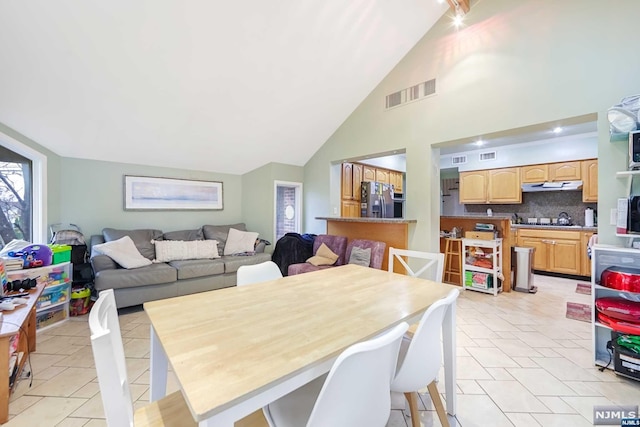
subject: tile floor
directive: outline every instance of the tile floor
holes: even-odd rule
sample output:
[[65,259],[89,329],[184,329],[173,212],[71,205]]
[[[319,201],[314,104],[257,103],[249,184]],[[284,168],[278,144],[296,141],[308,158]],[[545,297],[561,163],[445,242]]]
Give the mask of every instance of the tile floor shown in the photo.
[[[458,373],[458,414],[451,424],[465,427],[478,426],[591,426],[593,405],[615,404],[640,404],[640,383],[617,377],[612,371],[600,372],[591,364],[591,324],[565,318],[566,301],[588,303],[591,296],[575,293],[577,281],[536,275],[535,280],[539,290],[535,295],[516,293],[493,296],[467,291],[459,298],[457,315]],[[39,334],[37,340],[37,352],[31,355],[33,378],[21,380],[11,398],[9,427],[24,426],[105,426],[89,338],[87,316],[74,318]],[[133,397],[139,406],[148,402],[149,328],[145,314],[140,308],[121,313],[121,325]],[[421,418],[422,426],[441,426],[427,395],[421,397],[424,403]],[[393,411],[387,427],[405,427],[411,425],[399,409]],[[177,386],[170,376],[168,388],[173,391]]]

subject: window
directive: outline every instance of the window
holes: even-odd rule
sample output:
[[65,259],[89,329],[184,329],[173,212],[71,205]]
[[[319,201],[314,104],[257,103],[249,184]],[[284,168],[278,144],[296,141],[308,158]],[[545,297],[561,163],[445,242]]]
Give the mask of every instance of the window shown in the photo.
[[276,241],[287,233],[292,232],[301,233],[301,223],[302,187],[302,183],[275,181],[275,239]]
[[46,157],[5,134],[0,132],[0,236],[3,244],[15,238],[29,241],[42,243],[46,242],[46,191],[44,187],[44,177],[46,173]]

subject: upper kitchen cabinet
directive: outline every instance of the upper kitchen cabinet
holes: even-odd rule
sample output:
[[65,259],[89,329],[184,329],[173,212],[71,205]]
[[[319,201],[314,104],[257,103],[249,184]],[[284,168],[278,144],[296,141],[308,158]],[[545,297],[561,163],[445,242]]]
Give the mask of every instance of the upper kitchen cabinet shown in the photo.
[[459,176],[459,199],[461,204],[468,203],[487,203],[487,190],[488,174],[486,170],[479,171],[461,172]]
[[521,183],[538,183],[548,181],[549,173],[549,165],[545,164],[540,164],[536,165],[522,166],[521,169]]
[[493,169],[488,171],[488,202],[500,204],[518,204],[522,203],[522,195],[520,177],[520,167],[511,168]]
[[389,182],[394,188],[394,192],[399,193],[403,193],[403,173],[401,172],[393,171],[389,171]]
[[502,168],[496,169],[479,171],[461,172],[459,178],[460,187],[459,194],[460,204],[466,204],[490,203],[501,204],[518,204],[522,203],[522,196],[520,178],[520,168]]
[[582,198],[583,202],[598,202],[598,164],[597,159],[591,159],[589,160],[583,160],[581,163],[583,185]]
[[581,174],[581,161],[574,161],[570,162],[553,163],[549,164],[549,181],[563,181],[580,180],[582,175]]
[[344,200],[352,200],[354,196],[353,187],[354,182],[353,177],[353,163],[342,163],[342,185],[341,198]]
[[342,164],[341,203],[341,215],[344,217],[360,217],[360,206],[361,186],[363,165],[355,163],[350,163],[346,162]]
[[387,184],[389,184],[390,183],[389,178],[389,170],[376,168],[376,170],[375,174],[376,178],[375,181],[380,182]]
[[362,181],[376,181],[376,168],[371,166],[363,165],[363,170]]

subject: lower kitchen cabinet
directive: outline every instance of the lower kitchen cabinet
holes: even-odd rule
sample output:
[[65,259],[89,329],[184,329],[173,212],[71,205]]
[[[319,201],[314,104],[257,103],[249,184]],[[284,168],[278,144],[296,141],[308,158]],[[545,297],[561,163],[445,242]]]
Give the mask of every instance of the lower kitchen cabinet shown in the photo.
[[577,275],[585,275],[583,271],[583,257],[587,257],[585,245],[583,251],[581,231],[527,229],[518,229],[517,246],[530,247],[535,248],[534,259],[534,270],[546,271],[564,274]]
[[360,217],[360,201],[347,201],[343,200],[341,208],[341,217]]

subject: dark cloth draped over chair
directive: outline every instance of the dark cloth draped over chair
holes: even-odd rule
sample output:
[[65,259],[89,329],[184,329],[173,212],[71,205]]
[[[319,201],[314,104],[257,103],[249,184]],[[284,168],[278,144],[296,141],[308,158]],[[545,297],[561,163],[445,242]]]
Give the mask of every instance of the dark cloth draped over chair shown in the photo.
[[303,263],[313,255],[313,246],[316,234],[309,234],[287,233],[277,241],[272,256],[272,261],[277,264],[283,276],[288,276],[288,267],[292,264]]

